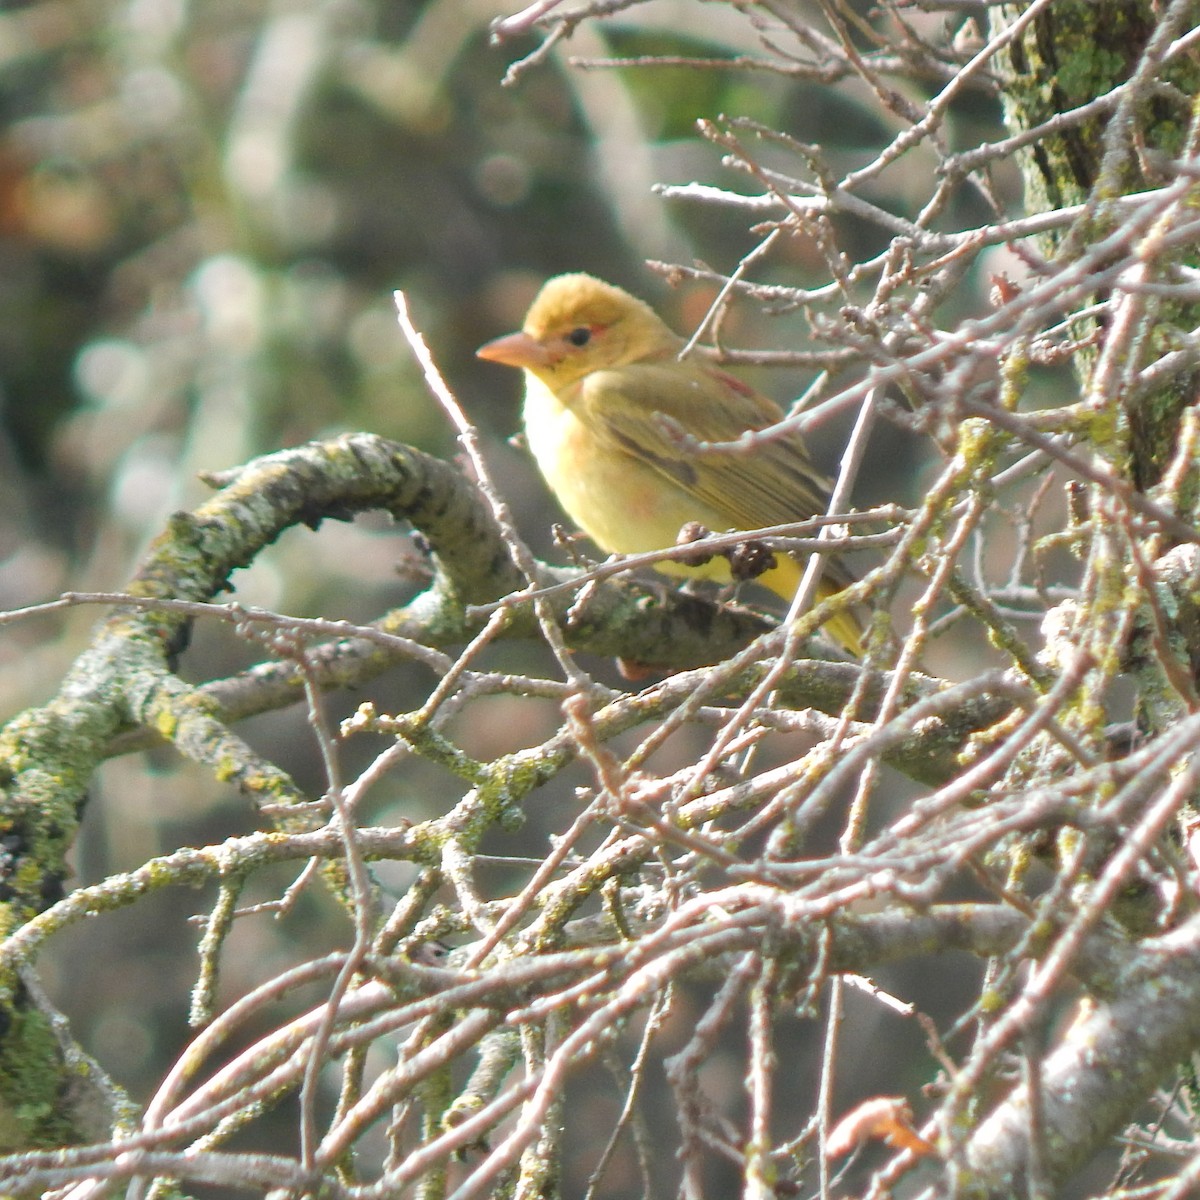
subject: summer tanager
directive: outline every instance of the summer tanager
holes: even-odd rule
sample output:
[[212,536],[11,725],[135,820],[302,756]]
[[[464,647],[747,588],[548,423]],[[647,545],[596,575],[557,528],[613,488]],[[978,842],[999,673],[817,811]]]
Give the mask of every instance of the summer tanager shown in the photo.
[[[534,300],[521,331],[489,342],[476,352],[483,359],[522,368],[525,373],[524,430],[541,472],[568,515],[606,552],[631,554],[675,546],[681,530],[694,521],[712,532],[755,529],[798,521],[824,512],[829,485],[813,468],[802,439],[796,433],[772,438],[748,451],[694,452],[672,437],[670,424],[707,443],[727,442],[783,419],[778,405],[700,356],[677,357],[684,343],[648,305],[619,288],[583,273],[550,278]],[[774,563],[755,580],[790,602],[799,585],[803,567],[792,557],[777,553]],[[699,566],[664,560],[657,568],[666,573],[730,581],[730,562],[720,554]],[[860,652],[859,625],[847,611],[831,616],[825,628],[848,650]],[[854,578],[833,560],[826,562],[820,598],[840,592]]]

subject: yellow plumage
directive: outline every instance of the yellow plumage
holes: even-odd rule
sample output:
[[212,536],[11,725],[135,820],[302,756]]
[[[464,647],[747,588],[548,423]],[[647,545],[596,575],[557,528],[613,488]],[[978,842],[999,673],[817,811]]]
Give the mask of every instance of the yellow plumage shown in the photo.
[[[827,483],[813,468],[800,436],[774,438],[749,452],[690,453],[669,434],[670,423],[705,442],[729,442],[783,418],[779,406],[716,366],[696,356],[678,360],[683,342],[646,304],[618,288],[581,273],[550,279],[535,298],[521,332],[492,341],[477,351],[482,358],[523,368],[526,379],[524,423],[528,443],[546,480],[567,514],[606,552],[639,553],[673,546],[683,525],[696,521],[713,532],[755,529],[802,520],[825,511]],[[780,553],[775,565],[755,580],[790,602],[803,571],[796,561]],[[718,556],[698,567],[663,561],[660,571],[728,581],[731,577],[727,559]],[[844,647],[859,653],[859,629],[852,615],[839,613],[825,627]],[[853,579],[837,562],[829,561],[819,596],[837,593]]]

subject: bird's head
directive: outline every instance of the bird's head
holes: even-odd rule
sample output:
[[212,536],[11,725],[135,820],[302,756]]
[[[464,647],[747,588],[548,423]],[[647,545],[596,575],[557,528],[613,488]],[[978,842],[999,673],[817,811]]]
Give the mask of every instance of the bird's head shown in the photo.
[[476,352],[480,358],[526,369],[555,391],[566,388],[593,371],[618,367],[678,350],[680,340],[648,305],[619,288],[585,274],[569,274],[552,278],[542,287],[529,310],[521,331],[489,342]]

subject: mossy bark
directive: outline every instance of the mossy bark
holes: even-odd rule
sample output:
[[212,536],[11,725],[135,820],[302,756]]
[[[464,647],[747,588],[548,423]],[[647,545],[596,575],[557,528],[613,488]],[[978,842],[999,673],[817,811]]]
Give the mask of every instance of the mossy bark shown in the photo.
[[[1200,22],[1200,3],[1173,8],[1170,28],[1164,18],[1162,5],[1146,0],[1059,0],[1043,9],[1013,41],[999,61],[1005,118],[1011,133],[1025,132],[1108,95],[1114,99],[1084,120],[1041,137],[1020,153],[1027,212],[1043,212],[1083,204],[1088,210],[1068,228],[1045,239],[1044,248],[1049,257],[1075,256],[1118,228],[1120,216],[1104,202],[1159,187],[1174,176],[1171,163],[1190,151],[1200,84],[1200,63],[1193,54],[1164,59],[1171,38]],[[1137,486],[1149,490],[1160,481],[1176,447],[1182,411],[1194,401],[1200,373],[1194,372],[1157,391],[1128,400],[1112,397],[1123,409],[1124,454],[1115,456]],[[1178,346],[1180,330],[1193,330],[1200,322],[1200,306],[1156,302],[1153,321],[1137,349],[1144,366]],[[1030,6],[1023,4],[990,9],[993,34],[1009,29]],[[1093,349],[1076,356],[1080,377],[1085,384],[1098,356]],[[1194,265],[1198,255],[1187,249],[1174,258],[1159,256],[1155,265],[1159,272],[1173,260]],[[1194,484],[1188,488],[1190,516],[1198,495]],[[1080,337],[1096,330],[1077,327]]]

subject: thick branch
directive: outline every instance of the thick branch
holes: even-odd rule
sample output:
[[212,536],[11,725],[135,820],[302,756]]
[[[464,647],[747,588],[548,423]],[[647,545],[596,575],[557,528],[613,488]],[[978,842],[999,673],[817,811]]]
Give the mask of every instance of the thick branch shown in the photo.
[[[1172,1068],[1177,1066],[1200,1039],[1200,1008],[1195,1001],[1200,984],[1200,918],[1193,918],[1179,930],[1141,946],[1128,968],[1116,977],[1109,998],[1071,1026],[1058,1047],[1039,1065],[1038,1128],[1032,1126],[1029,1087],[1020,1085],[981,1125],[965,1149],[971,1176],[955,1194],[1000,1199],[1030,1195],[1029,1167],[1032,1146],[1044,1147],[1039,1166],[1050,1186],[1060,1185],[1095,1154]],[[942,1185],[925,1193],[927,1200],[952,1194]]]

